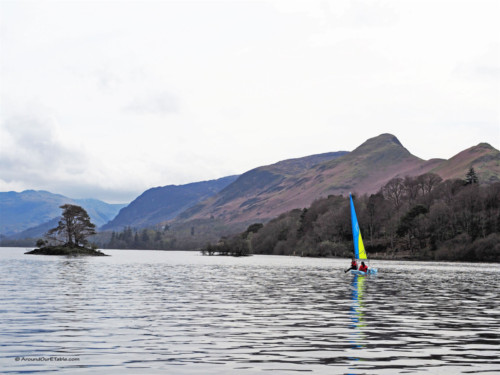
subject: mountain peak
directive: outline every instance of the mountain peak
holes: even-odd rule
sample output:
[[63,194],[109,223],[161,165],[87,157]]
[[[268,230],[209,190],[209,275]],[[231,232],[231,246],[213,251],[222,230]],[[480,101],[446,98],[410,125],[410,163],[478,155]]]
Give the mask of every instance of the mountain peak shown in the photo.
[[458,158],[469,157],[466,155],[477,155],[474,157],[479,157],[489,155],[494,157],[498,159],[499,157],[500,151],[496,149],[488,143],[479,143],[478,145],[474,146],[462,151],[451,158],[450,161]]
[[372,145],[376,146],[387,145],[395,145],[403,147],[403,146],[396,136],[393,135],[388,133],[384,133],[380,135],[367,140],[360,146],[358,148],[362,147],[365,145]]
[[376,137],[370,138],[350,153],[352,157],[359,157],[363,155],[367,157],[373,157],[377,158],[382,157],[388,161],[392,161],[409,157],[414,157],[401,143],[395,135],[385,133]]
[[489,150],[499,152],[495,148],[488,143],[479,143],[478,145],[471,147],[471,150]]
[[389,133],[384,133],[371,139],[378,139],[382,140],[386,142],[394,143],[400,146],[403,146],[397,137]]

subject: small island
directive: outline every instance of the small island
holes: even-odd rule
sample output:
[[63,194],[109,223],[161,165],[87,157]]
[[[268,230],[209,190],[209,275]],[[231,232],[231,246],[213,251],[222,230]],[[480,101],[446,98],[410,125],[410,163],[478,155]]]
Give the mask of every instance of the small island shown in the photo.
[[99,250],[85,247],[81,246],[69,246],[64,245],[60,246],[46,246],[32,250],[24,254],[45,255],[52,255],[75,256],[110,256],[105,254]]
[[95,224],[91,223],[89,215],[82,207],[76,205],[66,204],[59,207],[63,210],[61,219],[58,223],[58,226],[49,230],[46,234],[44,239],[39,239],[36,244],[39,247],[24,254],[71,256],[109,256],[96,249],[96,245],[90,244],[87,239],[90,236],[95,234]]

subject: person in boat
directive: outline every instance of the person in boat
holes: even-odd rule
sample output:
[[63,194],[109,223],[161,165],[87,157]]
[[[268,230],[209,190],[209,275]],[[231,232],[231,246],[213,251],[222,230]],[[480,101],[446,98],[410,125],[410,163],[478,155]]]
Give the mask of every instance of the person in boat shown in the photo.
[[344,272],[346,273],[351,270],[357,270],[358,268],[357,263],[355,258],[353,256],[351,263],[351,267]]
[[359,271],[366,272],[368,271],[368,267],[366,266],[364,262],[362,262],[360,268],[359,266]]

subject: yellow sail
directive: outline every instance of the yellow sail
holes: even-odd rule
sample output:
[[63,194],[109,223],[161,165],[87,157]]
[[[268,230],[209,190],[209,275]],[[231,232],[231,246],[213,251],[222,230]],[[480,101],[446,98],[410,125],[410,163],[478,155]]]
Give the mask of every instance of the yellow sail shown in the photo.
[[361,234],[361,232],[359,232],[358,243],[359,260],[360,259],[367,259],[366,253],[363,242]]

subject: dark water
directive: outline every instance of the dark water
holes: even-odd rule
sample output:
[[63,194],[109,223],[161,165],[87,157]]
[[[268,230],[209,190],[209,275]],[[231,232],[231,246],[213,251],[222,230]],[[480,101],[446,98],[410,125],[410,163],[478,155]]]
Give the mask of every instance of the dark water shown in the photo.
[[392,262],[372,261],[379,271],[378,276],[355,277],[342,271],[349,266],[349,260],[311,259],[292,257],[257,256],[246,258],[204,257],[195,252],[107,251],[113,257],[93,258],[72,258],[23,255],[24,249],[0,248],[0,355],[0,372],[4,374],[39,372],[51,373],[160,374],[285,374],[302,373],[325,374],[403,374],[414,373],[441,374],[491,374],[500,372],[500,308],[499,295],[500,265]]

